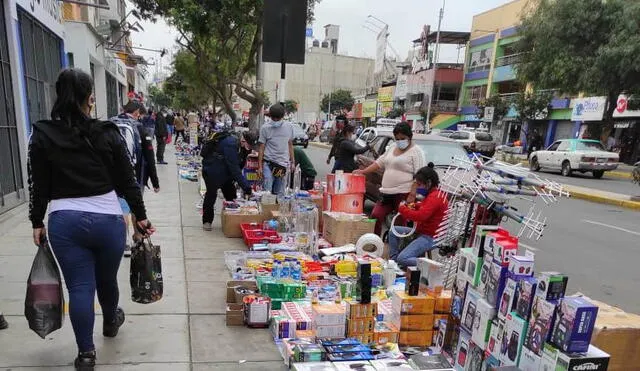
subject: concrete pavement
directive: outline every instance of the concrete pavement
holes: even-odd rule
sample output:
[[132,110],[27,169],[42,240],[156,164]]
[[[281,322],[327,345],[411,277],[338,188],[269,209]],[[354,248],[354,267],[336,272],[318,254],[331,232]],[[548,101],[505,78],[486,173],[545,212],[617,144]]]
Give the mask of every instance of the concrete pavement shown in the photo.
[[[102,338],[102,318],[97,315],[94,336],[98,357],[99,370],[155,371],[218,370],[284,370],[281,358],[268,331],[250,329],[243,327],[225,327],[225,284],[229,277],[224,261],[223,251],[245,248],[241,240],[223,238],[218,217],[213,232],[202,231],[200,216],[195,207],[199,199],[197,183],[178,180],[173,151],[167,147],[168,165],[158,165],[161,188],[160,194],[144,193],[149,217],[158,229],[152,241],[161,245],[164,282],[164,298],[157,303],[145,305],[133,303],[130,298],[129,273],[129,259],[123,259],[119,274],[120,302],[126,313],[126,322],[115,339]],[[9,329],[0,331],[0,370],[70,370],[77,351],[70,321],[66,318],[62,329],[52,333],[44,341],[29,329],[23,315],[26,281],[36,249],[31,241],[31,228],[27,218],[26,204],[0,216],[0,308],[9,322]]]

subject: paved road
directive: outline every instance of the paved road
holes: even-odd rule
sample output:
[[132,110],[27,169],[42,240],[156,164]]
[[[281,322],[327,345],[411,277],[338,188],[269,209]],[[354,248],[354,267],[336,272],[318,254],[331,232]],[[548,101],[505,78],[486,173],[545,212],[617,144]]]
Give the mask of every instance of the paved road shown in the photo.
[[542,177],[565,184],[590,188],[610,192],[633,196],[640,196],[640,187],[632,182],[630,179],[621,179],[608,176],[606,172],[602,179],[594,179],[590,173],[580,174],[582,173],[575,173],[570,177],[564,177],[560,175],[559,171],[550,171],[544,170],[538,173]]
[[[543,237],[538,241],[523,238],[520,245],[536,252],[537,271],[559,271],[570,275],[568,293],[581,292],[591,297],[620,307],[627,311],[640,313],[640,299],[638,295],[640,284],[640,231],[638,225],[639,213],[621,208],[574,199],[567,199],[543,210],[548,219],[548,226]],[[562,177],[543,173],[543,175],[567,183],[590,187],[595,183],[605,187],[614,184],[622,188],[624,182],[611,179],[583,179],[579,176],[567,179]],[[322,178],[331,168],[325,163],[327,150],[311,146],[306,150],[315,167]],[[506,227],[516,234],[520,226],[514,222],[506,222]],[[524,204],[514,203],[514,207],[524,207]],[[629,182],[631,190],[637,186]],[[615,193],[615,189],[602,188]]]

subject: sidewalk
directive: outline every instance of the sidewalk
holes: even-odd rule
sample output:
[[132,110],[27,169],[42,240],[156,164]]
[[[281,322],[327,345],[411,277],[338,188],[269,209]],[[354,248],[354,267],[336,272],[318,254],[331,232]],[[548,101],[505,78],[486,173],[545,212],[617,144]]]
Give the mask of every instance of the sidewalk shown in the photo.
[[[204,232],[195,205],[199,198],[197,183],[178,179],[173,150],[167,147],[167,157],[170,165],[158,166],[161,188],[160,194],[146,192],[145,197],[149,218],[158,227],[152,242],[161,245],[164,280],[164,297],[160,302],[147,305],[133,303],[130,298],[128,258],[124,258],[119,272],[120,302],[126,313],[126,322],[114,340],[102,337],[102,317],[97,315],[94,334],[99,366],[96,370],[184,371],[194,370],[284,370],[283,362],[268,331],[225,326],[225,283],[229,278],[223,257],[224,250],[245,249],[241,239],[226,239],[222,234],[218,217],[213,232]],[[73,370],[72,363],[77,351],[70,321],[67,317],[62,328],[42,340],[29,329],[23,315],[26,281],[36,249],[31,241],[31,228],[27,218],[26,204],[0,217],[0,308],[9,323],[9,329],[0,331],[0,369],[21,370]]]

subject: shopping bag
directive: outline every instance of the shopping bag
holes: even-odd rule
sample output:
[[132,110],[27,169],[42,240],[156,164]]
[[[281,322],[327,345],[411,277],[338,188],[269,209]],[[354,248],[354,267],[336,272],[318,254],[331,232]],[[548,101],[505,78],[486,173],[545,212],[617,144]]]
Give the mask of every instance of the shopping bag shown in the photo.
[[160,245],[153,245],[153,244],[148,236],[131,248],[130,269],[130,280],[132,300],[137,303],[146,304],[152,303],[161,299],[163,295],[163,279],[162,275]]
[[38,334],[43,339],[49,334],[56,330],[61,328],[64,320],[64,296],[61,277],[55,258],[51,250],[47,239],[43,238],[33,262],[27,283],[27,288],[25,302],[25,316],[29,324],[29,328]]
[[167,144],[171,144],[172,142],[172,136],[171,132],[169,132],[165,140],[166,145]]

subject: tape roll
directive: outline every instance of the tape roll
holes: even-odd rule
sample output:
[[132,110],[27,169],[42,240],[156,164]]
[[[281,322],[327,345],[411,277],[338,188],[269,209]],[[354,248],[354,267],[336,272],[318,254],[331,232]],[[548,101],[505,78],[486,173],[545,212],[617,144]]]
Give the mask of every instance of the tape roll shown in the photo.
[[413,225],[410,231],[405,234],[402,234],[397,231],[395,227],[396,227],[395,223],[397,218],[400,216],[400,212],[393,217],[390,228],[391,233],[393,233],[396,237],[401,238],[406,238],[411,236],[415,233],[417,225],[417,223],[413,223]]
[[384,247],[384,243],[381,238],[377,235],[372,233],[367,233],[360,237],[357,242],[355,248],[357,256],[368,255],[379,257],[383,256]]

